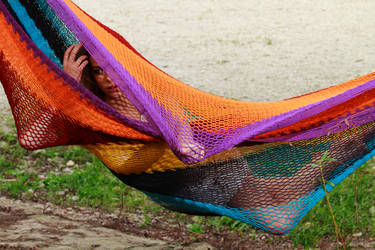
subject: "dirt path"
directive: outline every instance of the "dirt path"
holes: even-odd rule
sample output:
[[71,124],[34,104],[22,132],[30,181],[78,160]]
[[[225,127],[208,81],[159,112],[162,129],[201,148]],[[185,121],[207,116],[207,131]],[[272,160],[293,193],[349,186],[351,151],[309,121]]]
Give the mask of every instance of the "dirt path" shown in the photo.
[[117,230],[105,226],[117,215],[111,214],[105,214],[86,209],[74,210],[70,208],[65,209],[49,204],[41,204],[29,202],[14,201],[5,197],[0,197],[0,249],[13,247],[47,249],[198,249],[205,250],[214,248],[206,243],[196,243],[183,246],[173,242],[173,240],[167,238],[164,240],[156,240],[130,235]]

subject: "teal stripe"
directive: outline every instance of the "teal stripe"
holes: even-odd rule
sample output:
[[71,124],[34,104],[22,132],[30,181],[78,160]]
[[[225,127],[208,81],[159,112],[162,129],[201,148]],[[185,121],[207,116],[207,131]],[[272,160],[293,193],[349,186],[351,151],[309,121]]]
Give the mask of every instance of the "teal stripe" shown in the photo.
[[35,0],[38,5],[39,5],[40,9],[44,12],[46,16],[62,38],[63,38],[67,46],[68,47],[73,44],[77,44],[78,42],[77,38],[73,35],[73,34],[66,26],[62,21],[55,13],[54,11],[48,4],[45,0]]
[[9,4],[10,5],[27,32],[33,41],[43,52],[45,54],[56,64],[61,68],[62,68],[62,64],[49,45],[47,41],[43,36],[39,29],[36,26],[33,20],[31,19],[23,5],[17,0],[8,0]]

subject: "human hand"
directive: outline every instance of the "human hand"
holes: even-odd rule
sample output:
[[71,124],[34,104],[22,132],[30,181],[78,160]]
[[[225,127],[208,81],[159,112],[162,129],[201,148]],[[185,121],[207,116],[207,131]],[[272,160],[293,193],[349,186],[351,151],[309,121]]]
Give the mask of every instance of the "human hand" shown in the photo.
[[79,82],[81,81],[83,69],[85,68],[88,63],[88,59],[87,61],[88,56],[87,55],[83,55],[76,59],[76,57],[77,53],[82,46],[82,44],[75,45],[73,44],[66,50],[64,54],[63,65],[63,70],[73,78],[77,80]]

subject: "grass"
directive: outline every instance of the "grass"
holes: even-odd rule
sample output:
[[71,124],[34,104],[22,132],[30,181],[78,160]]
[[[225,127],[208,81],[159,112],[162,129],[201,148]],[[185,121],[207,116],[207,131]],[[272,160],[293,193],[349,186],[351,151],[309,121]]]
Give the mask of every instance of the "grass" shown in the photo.
[[[193,234],[203,234],[209,232],[219,233],[226,231],[247,235],[250,239],[254,239],[260,232],[247,224],[225,217],[213,217],[193,216],[167,211],[147,198],[143,193],[125,185],[111,174],[109,170],[104,167],[102,163],[86,150],[76,146],[51,148],[31,152],[23,150],[18,144],[14,133],[10,134],[0,133],[0,193],[12,196],[17,199],[29,199],[39,201],[51,201],[56,204],[64,206],[84,206],[125,213],[137,212],[142,211],[143,216],[142,226],[147,226],[153,217],[165,215],[167,220],[171,223],[177,225],[184,224]],[[375,237],[375,205],[373,197],[375,190],[374,160],[371,160],[335,188],[329,196],[333,211],[343,237],[349,242],[356,234],[368,239]],[[296,246],[315,247],[323,240],[329,239],[334,242],[335,232],[327,202],[323,199],[316,205],[288,236]]]

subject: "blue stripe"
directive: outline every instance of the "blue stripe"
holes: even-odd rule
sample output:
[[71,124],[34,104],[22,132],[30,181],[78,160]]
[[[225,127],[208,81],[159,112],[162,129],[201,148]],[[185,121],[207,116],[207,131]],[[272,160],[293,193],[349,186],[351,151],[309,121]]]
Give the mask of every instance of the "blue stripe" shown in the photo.
[[45,54],[56,64],[61,68],[62,68],[62,64],[49,45],[47,40],[45,39],[40,31],[36,26],[33,20],[31,19],[23,5],[17,0],[8,0],[9,4],[10,5],[22,24],[32,40],[43,52]]
[[[247,209],[241,208],[234,208],[200,202],[174,197],[152,193],[143,192],[156,202],[170,209],[183,211],[212,213],[236,219],[268,232],[279,233],[279,232],[275,226],[276,231],[271,229],[264,223],[264,216],[278,217],[277,212],[279,212],[286,211],[295,211],[295,208],[301,207],[302,203],[306,203],[306,197],[303,197],[298,200],[291,202],[287,204],[273,207],[267,207]],[[298,223],[304,216],[299,216],[292,223],[286,225],[281,234],[289,233]]]

